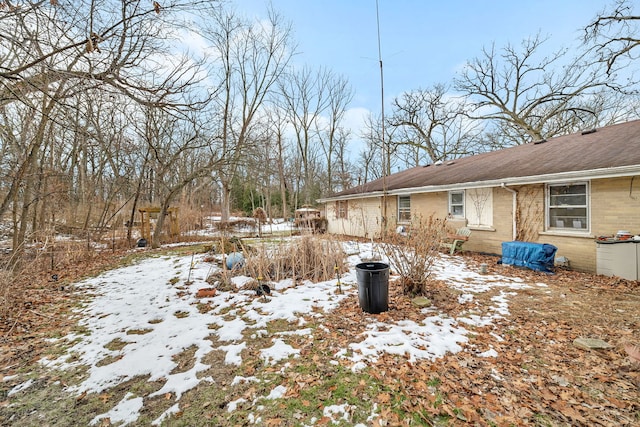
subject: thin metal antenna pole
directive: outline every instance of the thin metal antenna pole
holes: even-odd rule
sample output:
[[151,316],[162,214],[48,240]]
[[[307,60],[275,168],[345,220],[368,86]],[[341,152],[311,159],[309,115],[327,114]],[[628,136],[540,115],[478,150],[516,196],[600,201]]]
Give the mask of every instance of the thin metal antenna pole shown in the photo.
[[382,208],[382,219],[383,231],[386,231],[387,223],[386,179],[388,168],[390,164],[389,154],[385,142],[385,122],[384,99],[384,86],[383,65],[381,49],[380,21],[379,8],[379,0],[376,0],[377,37],[380,72],[381,102],[381,140],[382,162],[383,195]]

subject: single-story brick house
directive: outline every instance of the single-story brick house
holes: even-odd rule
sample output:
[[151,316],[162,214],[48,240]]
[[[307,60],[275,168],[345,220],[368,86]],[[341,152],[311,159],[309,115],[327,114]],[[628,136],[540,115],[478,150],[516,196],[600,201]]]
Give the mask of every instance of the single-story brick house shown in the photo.
[[473,231],[464,248],[468,250],[500,254],[502,242],[517,240],[552,244],[558,248],[557,257],[565,256],[575,270],[596,272],[596,237],[606,235],[615,235],[618,230],[627,230],[634,234],[640,234],[640,119],[463,158],[412,168],[341,192],[320,200],[325,206],[329,233],[373,238],[381,235],[386,204],[387,230],[395,230],[398,225],[407,224],[416,216],[448,217],[453,228],[465,225]]

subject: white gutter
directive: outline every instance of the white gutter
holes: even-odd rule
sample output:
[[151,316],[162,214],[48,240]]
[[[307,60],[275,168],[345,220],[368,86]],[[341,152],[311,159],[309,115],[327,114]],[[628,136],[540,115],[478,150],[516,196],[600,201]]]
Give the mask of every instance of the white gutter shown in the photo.
[[506,186],[505,182],[501,183],[501,188],[502,188],[512,193],[512,240],[515,241],[517,234],[517,197],[518,193],[517,191]]
[[[373,191],[375,192],[359,193],[352,194],[341,196],[333,197],[329,197],[315,200],[319,203],[325,203],[333,201],[345,200],[362,199],[366,198],[383,197],[385,193],[382,191]],[[389,195],[389,191],[385,194]]]
[[[550,174],[521,177],[516,177],[492,180],[468,182],[443,185],[435,185],[409,188],[405,188],[387,191],[387,195],[409,195],[417,193],[424,193],[465,189],[497,187],[502,187],[502,185],[515,185],[519,186],[531,184],[554,183],[567,182],[573,180],[581,180],[615,178],[640,175],[640,165],[625,166],[565,172]],[[332,201],[378,197],[383,195],[383,191],[375,191],[366,193],[352,194],[335,197],[329,197],[316,200],[320,203],[324,203]],[[445,164],[437,167],[447,167]]]

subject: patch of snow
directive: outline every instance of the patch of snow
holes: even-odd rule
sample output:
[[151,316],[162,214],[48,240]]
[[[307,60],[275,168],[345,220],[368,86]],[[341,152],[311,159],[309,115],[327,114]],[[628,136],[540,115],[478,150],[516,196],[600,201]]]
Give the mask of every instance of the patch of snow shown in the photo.
[[460,304],[464,304],[473,300],[474,298],[475,297],[471,294],[461,294],[458,298],[458,303]]
[[251,377],[235,376],[231,384],[231,386],[232,386],[243,383],[252,382],[261,382],[258,378],[254,376]]
[[30,379],[12,388],[7,394],[7,396],[11,396],[27,389],[34,383],[34,379]]
[[344,404],[340,405],[334,405],[326,406],[323,411],[323,416],[327,417],[331,419],[335,422],[342,420],[348,422],[350,418],[350,414],[349,411],[352,410],[352,406],[348,404]]
[[498,355],[497,351],[494,349],[492,348],[484,352],[478,354],[479,357],[486,357],[484,358],[493,357],[497,357]]
[[365,339],[358,343],[353,343],[348,346],[354,353],[350,359],[355,362],[365,361],[376,361],[382,353],[401,355],[406,355],[411,363],[419,359],[433,360],[449,352],[457,352],[461,350],[460,344],[468,341],[466,329],[458,326],[455,320],[438,316],[426,317],[420,324],[409,320],[400,321],[394,324],[376,322],[368,326],[368,331],[364,331]]
[[152,422],[152,425],[159,425],[168,417],[179,412],[180,411],[180,407],[178,403],[176,403],[160,415],[157,419]]
[[116,406],[106,413],[98,415],[91,420],[90,425],[95,425],[103,419],[108,417],[112,423],[118,423],[122,422],[122,427],[136,421],[143,406],[143,397],[134,397],[133,393],[128,392]]
[[[64,369],[71,366],[83,365],[88,367],[88,378],[78,386],[69,388],[71,392],[99,392],[134,378],[148,376],[150,381],[165,381],[160,390],[154,394],[174,393],[177,398],[203,381],[212,383],[214,379],[201,375],[211,367],[204,362],[206,355],[216,349],[226,352],[225,363],[239,366],[242,362],[241,352],[252,344],[249,339],[268,336],[267,326],[271,321],[282,320],[299,329],[294,331],[277,333],[270,347],[256,350],[266,363],[275,364],[292,356],[298,357],[301,352],[285,342],[286,337],[296,335],[313,337],[314,330],[306,326],[306,315],[320,320],[319,331],[330,332],[321,322],[324,314],[337,308],[342,300],[357,297],[355,266],[361,259],[359,255],[377,255],[381,251],[372,243],[345,242],[344,246],[349,256],[350,269],[339,277],[343,293],[338,294],[337,279],[319,283],[302,282],[296,285],[291,279],[269,284],[273,292],[267,297],[258,297],[252,289],[229,292],[219,291],[214,297],[206,299],[213,308],[205,313],[198,312],[196,290],[210,285],[205,281],[214,267],[201,259],[205,256],[163,256],[142,261],[134,265],[113,270],[76,284],[77,288],[93,296],[91,302],[76,314],[81,317],[80,325],[88,331],[87,335],[71,334],[64,339],[73,344],[68,353],[78,357],[63,356],[55,360],[42,359],[42,365]],[[458,352],[468,340],[465,325],[490,326],[498,319],[509,314],[508,301],[514,290],[529,287],[523,280],[499,275],[483,275],[469,269],[459,257],[442,256],[434,263],[433,277],[462,292],[459,303],[471,302],[476,294],[498,289],[500,293],[491,299],[489,314],[465,313],[455,319],[442,315],[433,307],[420,310],[424,318],[416,321],[372,321],[364,332],[335,355],[336,359],[350,359],[352,372],[360,372],[384,353],[406,356],[412,362],[421,359],[434,360],[450,352]],[[137,398],[126,398],[115,407],[112,421],[121,416],[123,423],[137,418]],[[173,373],[177,365],[174,356],[195,347],[193,367],[185,372]],[[269,395],[269,399],[283,398],[286,388],[278,385]],[[236,287],[243,288],[252,278],[244,276],[231,279]],[[157,424],[180,408],[177,403],[153,423]],[[31,383],[27,382],[12,389],[11,394],[27,389]],[[259,379],[236,377],[231,385]],[[248,422],[261,423],[260,418],[250,413]],[[489,350],[484,357],[497,357],[495,351]],[[213,334],[222,344],[215,344],[210,338]],[[120,343],[116,350],[109,350],[114,342]],[[289,369],[285,363],[280,371]]]
[[266,398],[267,399],[277,399],[282,398],[285,394],[287,390],[287,387],[280,385],[279,385],[272,390]]
[[243,342],[239,344],[234,344],[226,345],[218,347],[218,349],[226,352],[225,361],[226,364],[230,364],[240,366],[242,362],[241,353],[246,347],[246,342]]
[[287,344],[281,339],[273,339],[273,346],[260,351],[261,358],[267,363],[272,364],[272,365],[281,360],[289,358],[289,356],[294,355],[294,357],[299,357],[300,349],[295,349],[291,346]]
[[239,404],[247,402],[247,400],[243,398],[239,398],[239,399],[229,402],[227,406],[227,411],[230,412],[234,412]]

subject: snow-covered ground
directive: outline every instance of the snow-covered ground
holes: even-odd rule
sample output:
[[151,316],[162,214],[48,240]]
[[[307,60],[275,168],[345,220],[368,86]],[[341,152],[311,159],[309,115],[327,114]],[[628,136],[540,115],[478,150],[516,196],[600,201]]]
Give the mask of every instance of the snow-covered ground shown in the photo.
[[[249,345],[247,337],[259,335],[266,336],[268,322],[279,319],[299,324],[299,334],[312,334],[303,315],[320,317],[338,307],[340,301],[358,293],[354,266],[377,250],[370,244],[346,242],[344,246],[351,269],[340,277],[342,293],[338,292],[337,279],[315,284],[305,283],[294,287],[291,280],[270,284],[272,291],[269,297],[259,299],[254,291],[240,289],[249,277],[234,277],[238,290],[229,292],[221,291],[211,298],[196,298],[197,289],[211,286],[204,280],[218,268],[214,264],[202,261],[206,255],[186,256],[164,256],[145,259],[137,264],[110,271],[77,284],[78,288],[92,295],[91,302],[79,312],[80,322],[89,333],[85,335],[67,336],[63,340],[78,341],[61,358],[41,360],[42,365],[63,369],[76,365],[90,366],[89,377],[79,385],[69,389],[69,393],[101,392],[133,378],[148,375],[149,381],[166,380],[163,387],[153,394],[175,393],[177,403],[155,421],[158,425],[165,417],[180,410],[180,396],[202,382],[213,382],[212,378],[199,374],[210,367],[203,361],[208,353],[216,349],[224,351],[226,364],[241,365],[242,350]],[[434,276],[462,292],[460,302],[473,301],[475,294],[498,289],[488,316],[468,315],[457,318],[442,315],[432,308],[421,309],[422,321],[382,321],[372,314],[366,332],[348,345],[348,350],[335,353],[334,360],[349,363],[354,371],[363,369],[385,353],[407,355],[410,360],[435,359],[449,352],[457,352],[467,340],[467,325],[489,325],[502,316],[508,315],[508,294],[527,285],[519,279],[495,275],[483,275],[467,267],[461,258],[442,255],[435,267]],[[144,397],[128,394],[108,412],[96,415],[93,424],[108,416],[112,422],[121,422],[125,425],[138,419]],[[298,357],[298,350],[287,343],[287,335],[279,334],[272,337],[270,346],[261,349],[260,353],[266,364],[292,357]],[[172,373],[177,364],[172,357],[195,345],[195,365],[185,372]],[[196,305],[208,301],[214,309],[202,314]],[[9,393],[29,392],[29,384],[22,383]],[[274,389],[268,398],[282,396],[286,390]],[[124,344],[113,350],[107,348],[116,339]],[[491,349],[477,354],[484,357],[497,356]],[[208,336],[216,335],[221,346],[216,348]],[[233,411],[239,402],[231,402],[226,410]],[[108,364],[98,363],[106,359],[114,361]],[[252,378],[238,378],[244,382]]]

